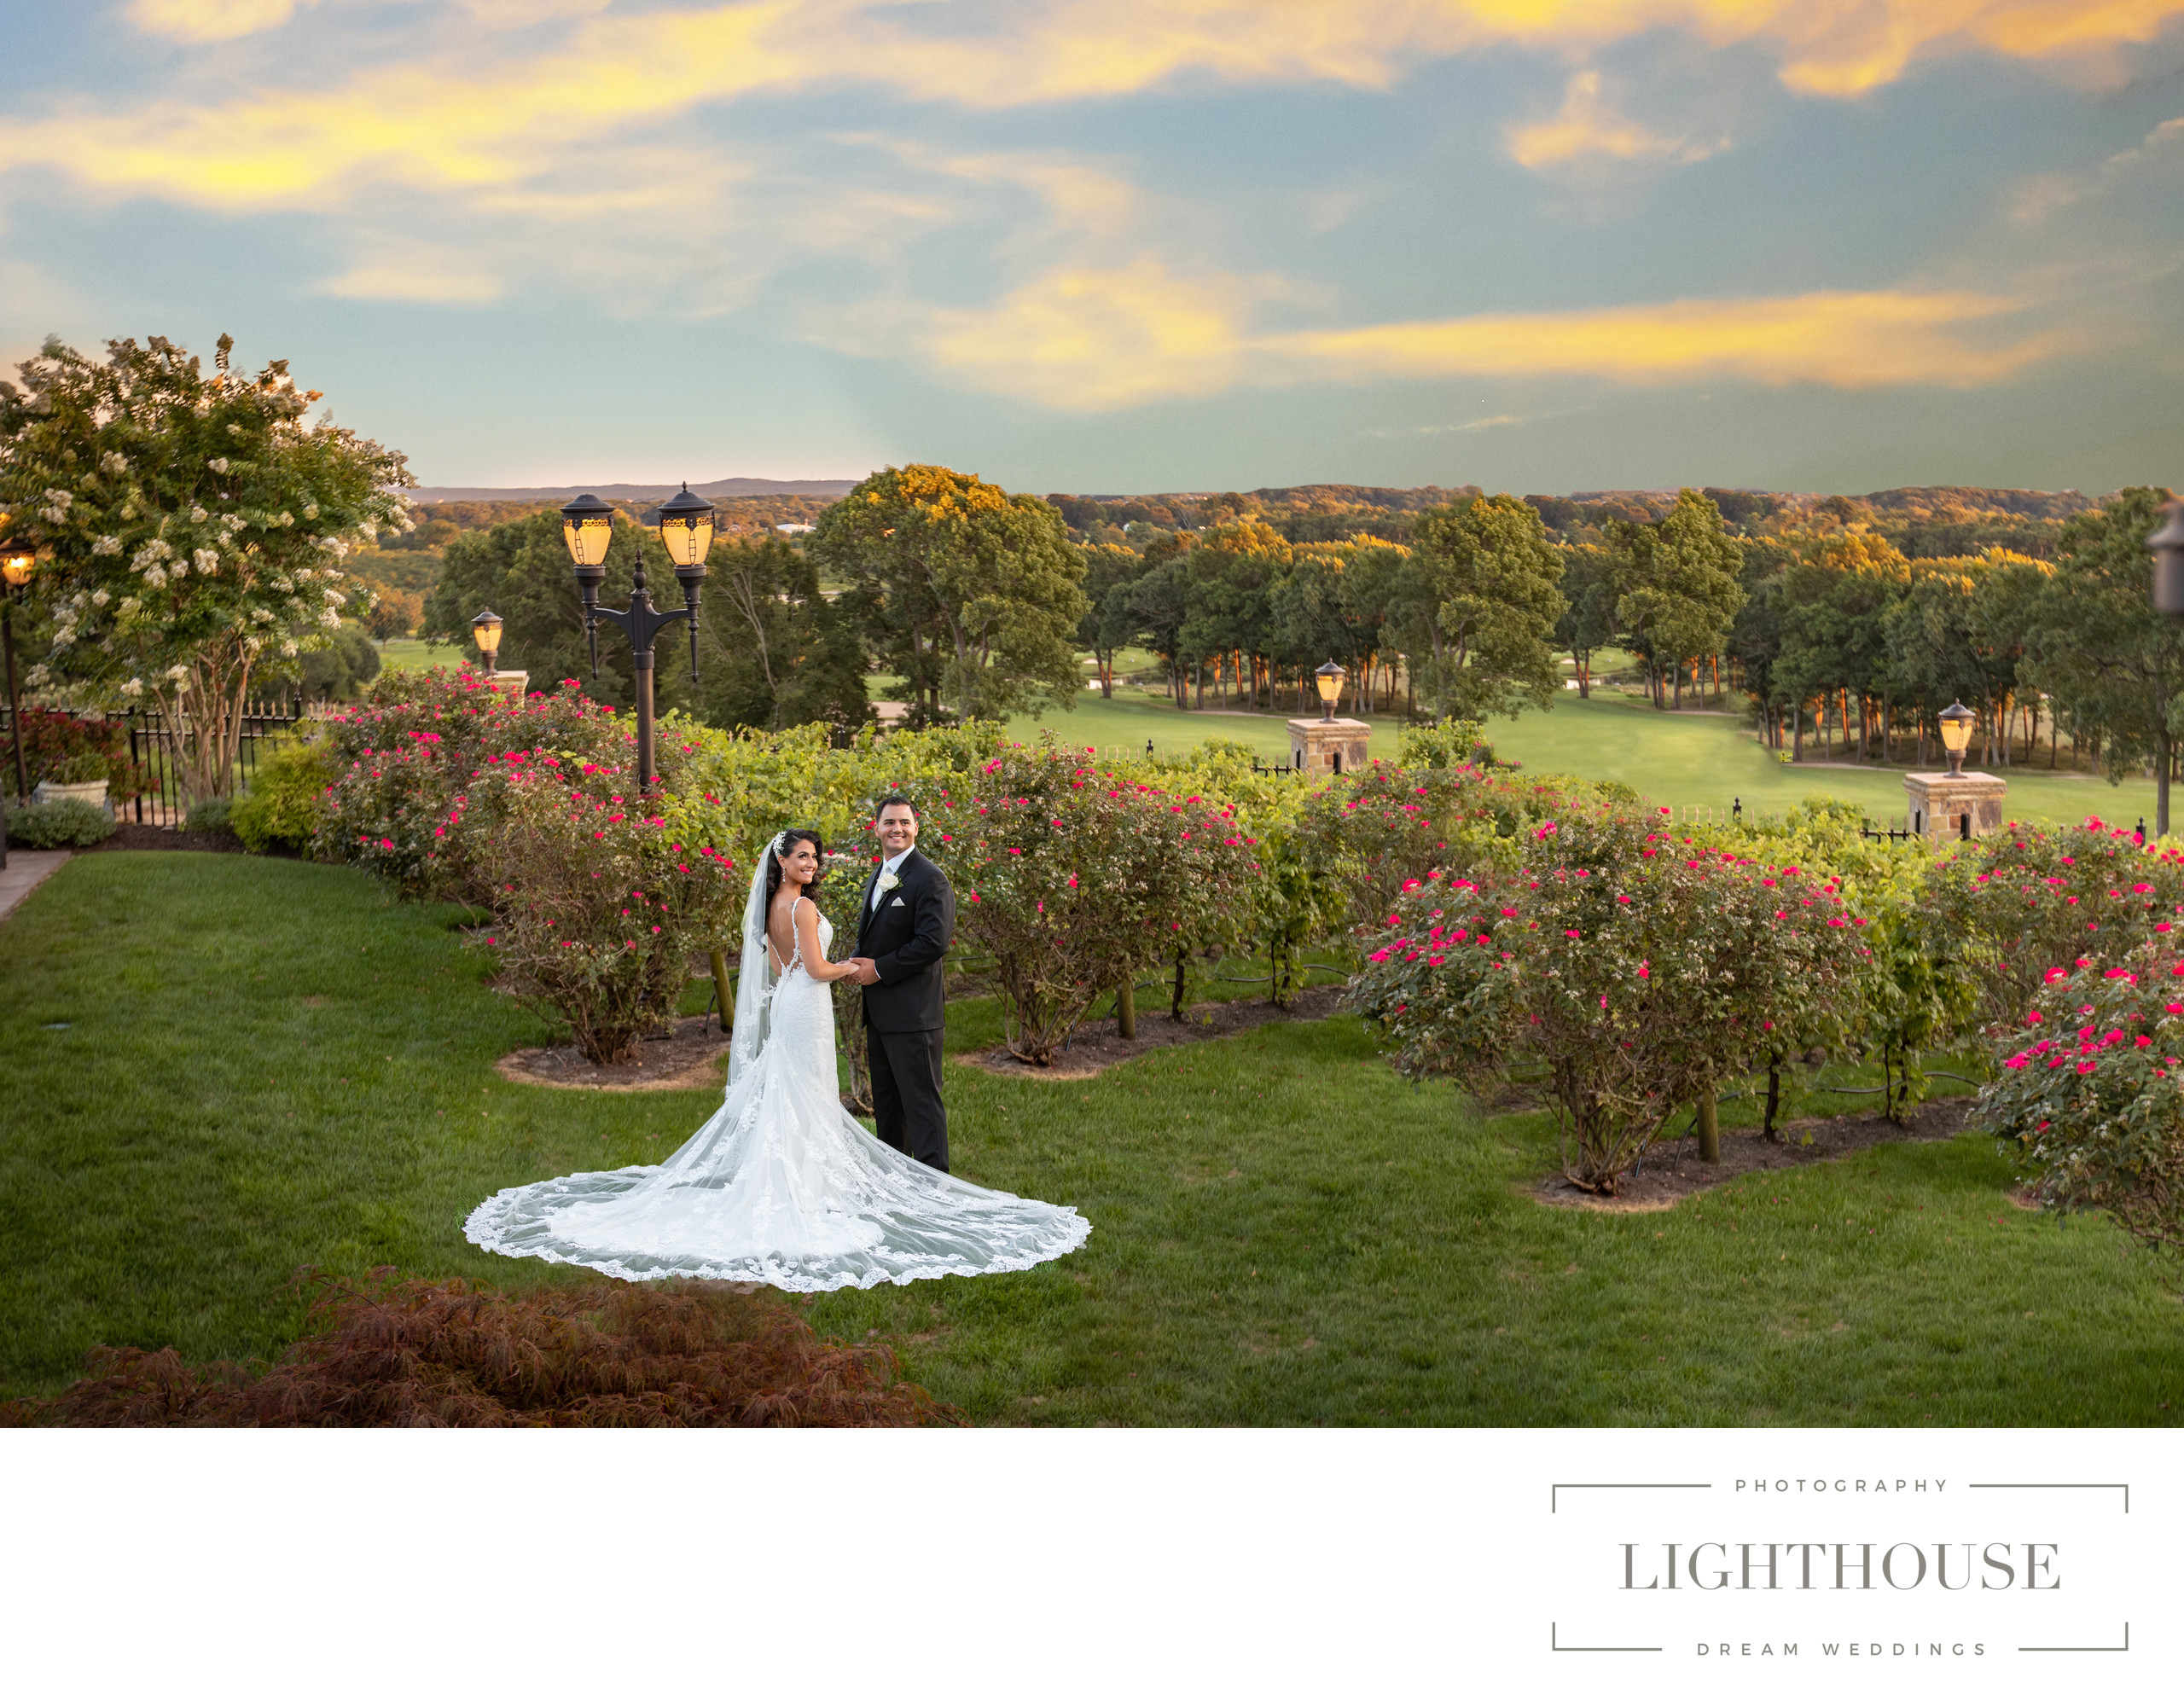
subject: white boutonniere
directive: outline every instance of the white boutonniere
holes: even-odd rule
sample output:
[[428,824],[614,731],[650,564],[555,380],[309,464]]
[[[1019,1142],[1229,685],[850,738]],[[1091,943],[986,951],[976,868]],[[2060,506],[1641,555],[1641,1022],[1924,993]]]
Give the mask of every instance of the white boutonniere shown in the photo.
[[899,886],[901,879],[897,874],[892,872],[884,872],[879,879],[877,885],[879,891],[891,891]]

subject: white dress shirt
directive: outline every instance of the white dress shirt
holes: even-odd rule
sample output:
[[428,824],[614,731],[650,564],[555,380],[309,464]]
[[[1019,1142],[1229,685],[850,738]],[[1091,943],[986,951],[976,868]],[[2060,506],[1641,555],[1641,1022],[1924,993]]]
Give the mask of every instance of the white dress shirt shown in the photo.
[[880,908],[883,894],[886,891],[882,886],[885,878],[897,872],[900,866],[915,850],[914,846],[883,862],[879,875],[874,879],[870,909],[876,912]]

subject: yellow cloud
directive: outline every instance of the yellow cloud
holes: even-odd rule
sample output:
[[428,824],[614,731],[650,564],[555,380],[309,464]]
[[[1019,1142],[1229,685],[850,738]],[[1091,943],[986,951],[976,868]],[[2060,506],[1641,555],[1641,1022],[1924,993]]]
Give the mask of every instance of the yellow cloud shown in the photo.
[[1586,378],[1637,385],[1730,380],[1862,388],[1909,384],[1972,387],[2001,380],[2063,348],[2063,337],[2036,333],[1994,345],[1964,340],[1965,328],[2021,310],[2022,301],[1961,292],[1879,291],[1606,307],[1560,312],[1491,314],[1339,329],[1252,334],[1246,325],[1252,305],[1280,292],[1277,284],[1230,276],[1179,277],[1150,258],[1122,270],[1060,271],[1015,292],[989,310],[930,312],[909,340],[931,366],[972,387],[1035,400],[1060,410],[1096,411],[1213,392],[1240,383],[1261,386],[1469,376]]
[[928,363],[985,391],[1013,395],[1067,410],[1102,410],[1176,395],[1225,389],[1238,375],[1240,319],[1252,300],[1270,288],[1226,276],[1203,280],[1178,278],[1149,257],[1121,270],[1057,272],[1017,291],[990,310],[932,311],[912,339]]
[[1573,77],[1567,86],[1564,105],[1554,118],[1537,123],[1512,126],[1506,133],[1511,158],[1529,169],[1540,169],[1594,154],[1627,161],[1665,158],[1684,163],[1694,163],[1723,149],[1727,142],[1707,143],[1661,135],[1610,110],[1601,100],[1600,74],[1586,71]]
[[[299,0],[134,0],[128,15],[141,30],[178,40],[193,43],[226,40],[280,26],[288,21],[299,4]],[[317,0],[300,0],[302,4],[315,4]]]
[[[369,180],[439,187],[514,181],[570,149],[710,103],[825,84],[863,84],[903,96],[994,107],[1120,96],[1194,75],[1234,83],[1333,81],[1369,89],[1390,86],[1420,60],[1509,44],[1577,56],[1642,32],[1681,29],[1716,47],[1749,44],[1777,57],[1784,83],[1809,95],[1850,96],[1896,78],[1918,54],[1962,44],[2035,60],[2146,41],[2184,12],[2184,0],[1054,0],[957,14],[874,0],[746,0],[746,3],[590,20],[572,26],[560,45],[518,55],[459,47],[447,57],[363,69],[334,85],[275,90],[214,105],[180,101],[102,113],[78,109],[0,133],[0,166],[42,164],[97,186],[232,208],[338,203],[348,185]],[[213,40],[272,26],[311,0],[134,0],[140,25],[190,40]],[[1582,89],[1561,119],[1512,137],[1522,154],[1546,161],[1593,152],[1632,158],[1667,143],[1599,111]],[[589,9],[593,0],[469,0],[463,15],[487,26]]]
[[338,206],[355,182],[377,179],[440,189],[514,184],[584,143],[656,116],[795,79],[798,66],[760,40],[797,0],[764,0],[714,10],[594,21],[575,31],[566,48],[544,55],[502,61],[497,68],[400,66],[362,73],[338,90],[282,90],[212,107],[172,102],[122,117],[68,116],[17,125],[0,136],[0,165],[44,164],[108,188],[226,208]]
[[1287,335],[1259,344],[1302,373],[1346,379],[1463,375],[1594,377],[1639,385],[1735,377],[1771,385],[1806,382],[1850,389],[1919,383],[1970,388],[2007,377],[2060,348],[2059,337],[2035,334],[1996,347],[1969,344],[1955,333],[1969,324],[2021,310],[2023,302],[1967,293],[1875,291],[1726,300],[1693,300],[1560,312],[1496,314]]

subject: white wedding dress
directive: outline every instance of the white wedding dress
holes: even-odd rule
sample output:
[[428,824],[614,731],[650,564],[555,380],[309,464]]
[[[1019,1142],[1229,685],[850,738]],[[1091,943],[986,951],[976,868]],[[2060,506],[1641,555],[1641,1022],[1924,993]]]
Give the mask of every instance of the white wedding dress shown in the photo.
[[[802,968],[800,954],[775,978],[764,936],[763,865],[746,910],[743,971],[724,1105],[663,1164],[572,1175],[500,1192],[475,1209],[465,1225],[468,1239],[490,1252],[582,1265],[629,1281],[684,1277],[768,1283],[787,1291],[814,1292],[1022,1269],[1074,1251],[1092,1228],[1075,1210],[985,1189],[924,1165],[882,1143],[839,1105],[832,992]],[[820,918],[821,948],[832,946],[832,926]]]

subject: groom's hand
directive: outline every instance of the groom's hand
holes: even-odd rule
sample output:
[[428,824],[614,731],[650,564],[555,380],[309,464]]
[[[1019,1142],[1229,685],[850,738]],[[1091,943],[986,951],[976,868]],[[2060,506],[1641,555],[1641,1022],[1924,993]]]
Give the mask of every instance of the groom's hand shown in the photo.
[[870,986],[879,981],[874,961],[866,956],[853,956],[848,962],[853,969],[853,979],[859,986]]

